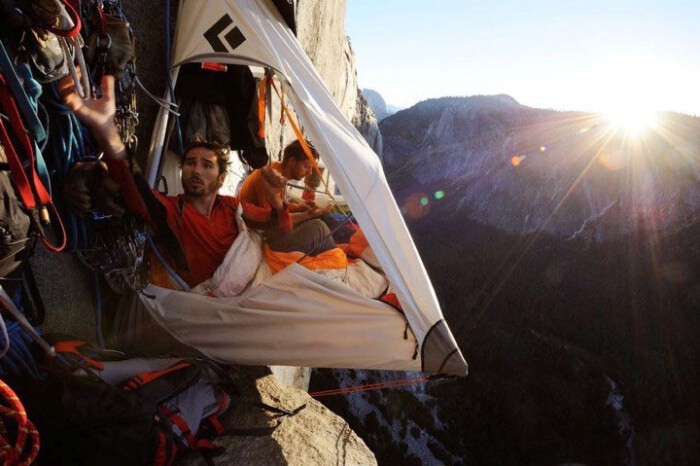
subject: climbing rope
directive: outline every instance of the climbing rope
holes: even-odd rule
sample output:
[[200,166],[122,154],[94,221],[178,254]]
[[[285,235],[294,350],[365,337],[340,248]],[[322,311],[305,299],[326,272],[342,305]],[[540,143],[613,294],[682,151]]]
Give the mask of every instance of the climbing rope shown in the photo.
[[317,398],[327,396],[359,392],[401,387],[424,383],[443,377],[440,373],[437,375],[424,375],[391,381],[387,381],[339,388],[318,391],[309,393],[310,397]]
[[[86,144],[87,136],[84,129],[73,112],[62,102],[56,83],[45,86],[41,99],[42,103],[50,117],[52,131],[48,138],[48,148],[47,153],[51,158],[52,175],[55,183],[59,186],[63,185],[74,163],[85,158],[87,149]],[[71,252],[86,248],[89,241],[86,222],[71,210],[64,207],[60,211],[61,217],[65,219],[68,248]]]
[[[16,394],[4,381],[0,380],[0,396],[6,400],[9,406],[0,405],[0,459],[3,465],[30,465],[36,460],[40,447],[39,433],[29,418],[22,404]],[[16,430],[16,439],[13,445],[11,441],[7,421],[11,421]],[[29,450],[25,452],[29,444]]]
[[[170,27],[171,9],[170,0],[166,0],[165,21],[166,51],[165,62],[167,83],[171,101],[174,103],[176,102],[175,94],[171,74],[171,36]],[[175,115],[175,129],[177,137],[178,149],[181,154],[184,150],[184,142],[180,119],[178,115]]]

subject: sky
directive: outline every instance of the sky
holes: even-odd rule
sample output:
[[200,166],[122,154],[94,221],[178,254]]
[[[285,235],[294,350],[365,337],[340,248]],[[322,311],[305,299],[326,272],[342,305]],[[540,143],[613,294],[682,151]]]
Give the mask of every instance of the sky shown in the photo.
[[470,0],[347,0],[346,31],[356,55],[359,85],[379,92],[388,104],[405,108],[429,97],[508,94],[524,105],[540,108],[604,112],[617,111],[673,111],[700,116],[700,0],[615,0],[599,1],[501,0],[494,2]]

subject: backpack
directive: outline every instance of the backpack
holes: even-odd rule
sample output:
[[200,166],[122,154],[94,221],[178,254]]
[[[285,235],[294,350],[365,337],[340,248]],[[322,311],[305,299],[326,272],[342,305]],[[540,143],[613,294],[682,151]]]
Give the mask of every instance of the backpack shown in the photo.
[[[231,413],[231,398],[219,381],[220,370],[210,370],[213,364],[200,361],[178,360],[163,369],[138,373],[117,384],[111,384],[93,375],[77,376],[62,370],[53,369],[42,383],[37,383],[23,398],[30,416],[34,420],[41,435],[42,446],[39,458],[40,464],[75,465],[137,465],[141,464],[170,465],[177,459],[192,451],[202,451],[206,457],[217,451],[212,441],[224,431],[223,427]],[[90,345],[68,344],[73,354],[85,348],[90,351]],[[77,365],[82,358],[72,355],[71,362]],[[140,363],[145,360],[126,360],[121,363]],[[110,363],[104,362],[106,372]],[[85,364],[86,369],[95,365]]]
[[[231,396],[219,383],[213,382],[210,370],[214,363],[206,363],[202,360],[182,360],[160,371],[151,371],[140,373],[122,384],[122,389],[158,406],[159,421],[166,424],[159,426],[157,444],[153,464],[160,465],[172,464],[172,460],[190,451],[197,451],[209,458],[217,449],[212,441],[224,432],[224,426],[231,413]],[[223,372],[217,367],[217,373]]]

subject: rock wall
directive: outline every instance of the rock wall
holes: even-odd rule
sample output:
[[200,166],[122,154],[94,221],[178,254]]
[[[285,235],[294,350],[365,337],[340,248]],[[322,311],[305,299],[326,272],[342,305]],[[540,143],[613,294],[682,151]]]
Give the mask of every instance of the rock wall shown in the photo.
[[381,136],[376,117],[359,90],[354,52],[344,29],[346,2],[341,0],[331,2],[320,0],[300,0],[297,5],[297,37],[342,111],[345,115],[361,133],[370,146],[380,155],[382,150]]
[[[346,422],[304,392],[284,386],[264,368],[254,368],[245,368],[237,375],[236,386],[240,393],[235,402],[235,409],[231,427],[239,429],[266,427],[279,423],[279,427],[271,435],[255,436],[231,436],[218,439],[215,443],[225,450],[214,458],[216,464],[227,465],[322,465],[341,464],[370,466],[377,464],[375,457],[363,441],[351,430]],[[283,418],[275,417],[274,413],[269,413],[257,406],[261,402],[290,412],[305,405],[295,416]],[[202,458],[196,455],[189,458],[188,465],[206,465]]]

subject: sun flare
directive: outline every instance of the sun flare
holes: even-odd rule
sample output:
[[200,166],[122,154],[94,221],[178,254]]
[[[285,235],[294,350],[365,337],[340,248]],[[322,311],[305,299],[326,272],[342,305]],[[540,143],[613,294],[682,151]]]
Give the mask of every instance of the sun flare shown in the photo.
[[630,107],[616,109],[605,112],[605,116],[614,130],[622,130],[629,136],[635,137],[639,136],[649,129],[655,126],[658,120],[658,112],[654,110],[641,108]]

